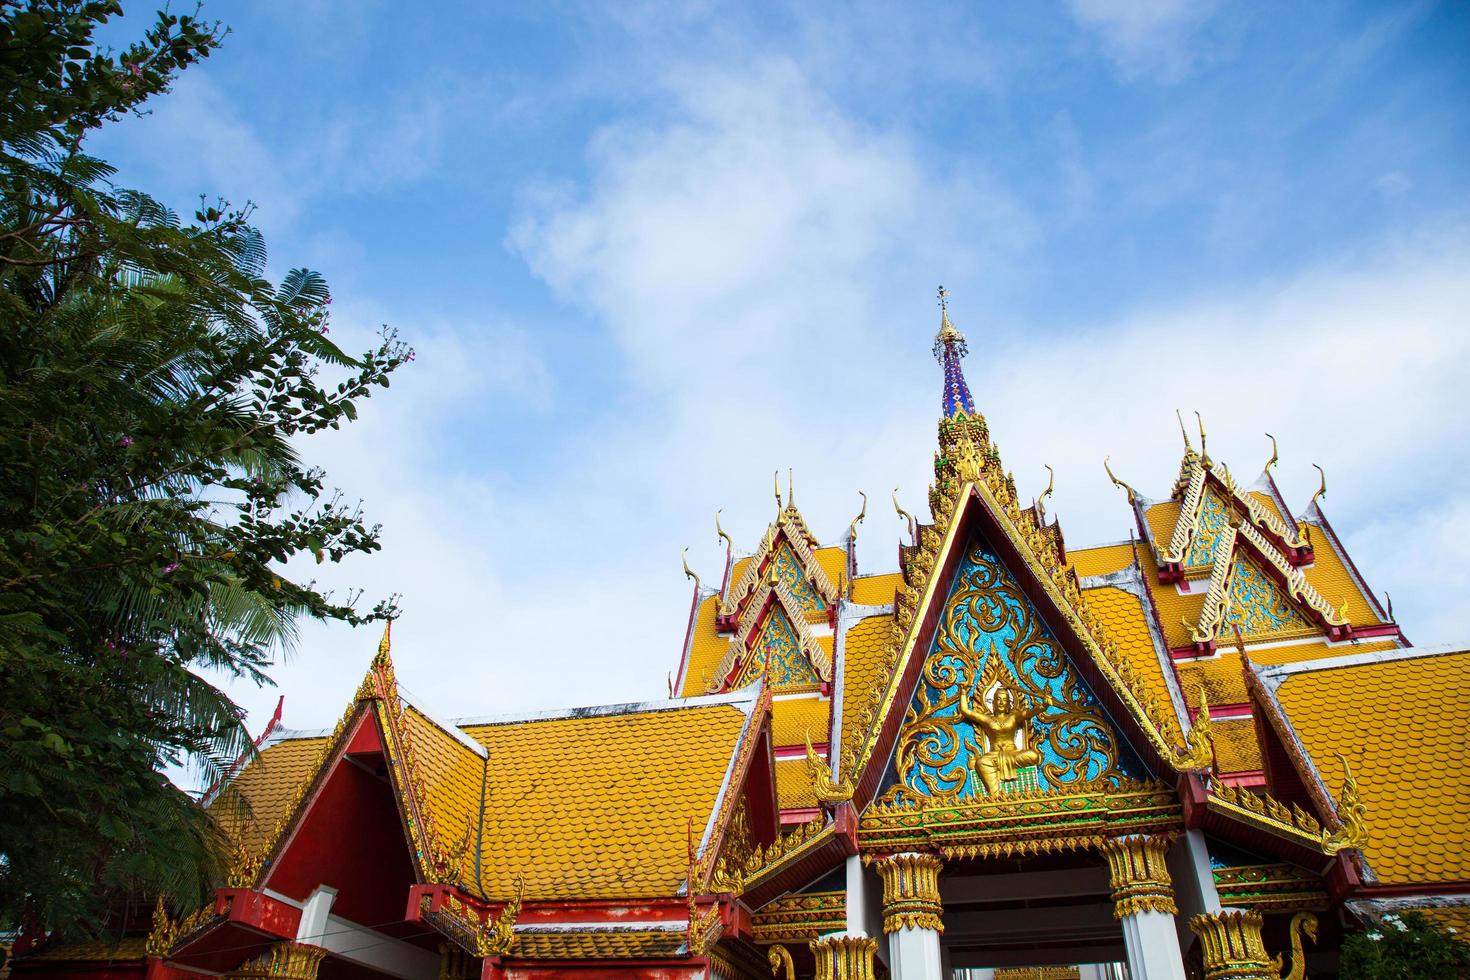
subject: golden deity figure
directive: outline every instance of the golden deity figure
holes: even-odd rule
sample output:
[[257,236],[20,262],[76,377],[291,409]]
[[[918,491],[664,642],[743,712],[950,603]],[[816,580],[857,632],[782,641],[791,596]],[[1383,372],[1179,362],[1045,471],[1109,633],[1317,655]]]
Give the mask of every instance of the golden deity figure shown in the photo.
[[[1015,693],[1008,686],[1000,685],[991,696],[990,711],[975,708],[969,701],[967,692],[960,690],[959,715],[984,734],[988,746],[974,760],[974,770],[990,796],[998,794],[1002,781],[1015,779],[1018,766],[1037,765],[1041,762],[1040,752],[1030,744],[1030,721],[1044,710],[1025,698],[1023,706],[1017,707]],[[1019,731],[1019,747],[1016,736]]]

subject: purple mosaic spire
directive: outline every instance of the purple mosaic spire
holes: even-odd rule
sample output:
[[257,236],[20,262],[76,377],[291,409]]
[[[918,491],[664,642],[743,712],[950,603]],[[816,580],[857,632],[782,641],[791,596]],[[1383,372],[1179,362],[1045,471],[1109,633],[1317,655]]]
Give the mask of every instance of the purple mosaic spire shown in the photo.
[[933,354],[943,367],[944,371],[942,406],[946,418],[962,413],[972,416],[976,414],[971,394],[963,374],[961,362],[967,351],[967,345],[964,337],[951,323],[947,310],[948,291],[941,285],[938,290],[938,297],[942,315],[941,327],[934,341]]

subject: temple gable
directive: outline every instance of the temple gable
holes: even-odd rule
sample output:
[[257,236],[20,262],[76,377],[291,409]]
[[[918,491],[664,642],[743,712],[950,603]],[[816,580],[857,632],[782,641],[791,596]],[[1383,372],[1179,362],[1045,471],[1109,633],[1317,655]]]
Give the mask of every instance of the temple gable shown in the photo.
[[1085,784],[1121,785],[1123,780],[1143,776],[1142,766],[1115,729],[1014,576],[983,537],[969,540],[949,591],[900,730],[886,802],[907,802],[920,796],[960,800],[1022,792],[1049,792]]

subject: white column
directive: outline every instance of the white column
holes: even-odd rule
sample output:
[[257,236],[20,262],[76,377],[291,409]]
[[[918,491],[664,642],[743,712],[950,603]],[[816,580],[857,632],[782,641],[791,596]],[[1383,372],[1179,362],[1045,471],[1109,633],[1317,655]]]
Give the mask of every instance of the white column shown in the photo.
[[328,931],[328,921],[337,890],[328,886],[321,885],[314,890],[303,905],[298,927],[297,941],[323,945],[322,939]]
[[936,855],[904,853],[887,857],[876,863],[884,884],[884,930],[889,940],[890,968],[894,980],[943,980],[940,936],[943,930],[938,875],[942,863]]
[[1166,861],[1168,837],[1129,836],[1106,841],[1101,849],[1108,861],[1115,913],[1122,927],[1131,980],[1185,980],[1181,950],[1174,920],[1177,911]]

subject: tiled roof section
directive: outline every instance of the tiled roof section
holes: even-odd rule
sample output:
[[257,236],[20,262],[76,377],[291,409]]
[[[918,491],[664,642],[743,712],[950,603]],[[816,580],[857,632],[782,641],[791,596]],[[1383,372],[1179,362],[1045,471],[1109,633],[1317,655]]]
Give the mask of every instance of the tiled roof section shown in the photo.
[[1171,697],[1160,659],[1148,627],[1146,612],[1140,599],[1129,592],[1113,587],[1102,587],[1084,591],[1089,607],[1102,623],[1107,636],[1117,643],[1121,654],[1127,659],[1148,690],[1157,700],[1159,718],[1172,717]]
[[1244,704],[1249,701],[1239,653],[1234,650],[1219,650],[1215,656],[1198,660],[1177,662],[1176,666],[1184,699],[1191,712],[1198,708],[1199,694],[1202,688],[1210,706]]
[[[1334,753],[1343,753],[1353,767],[1371,838],[1364,852],[1373,872],[1385,883],[1420,883],[1470,879],[1470,760],[1463,748],[1470,740],[1470,650],[1308,670],[1288,674],[1279,684],[1276,696],[1334,799],[1342,789],[1342,771]],[[1344,717],[1344,705],[1360,706],[1353,716]]]
[[729,645],[729,635],[722,636],[715,632],[715,619],[719,603],[718,595],[705,598],[699,605],[695,619],[689,655],[689,661],[682,689],[679,693],[685,698],[704,694]]
[[427,791],[429,808],[439,843],[453,851],[460,840],[473,840],[478,821],[482,783],[485,777],[485,763],[477,753],[413,706],[409,706],[402,717],[402,731],[410,742],[415,765]]
[[582,931],[516,932],[510,956],[531,959],[564,960],[572,959],[639,958],[664,958],[674,956],[686,942],[685,930],[614,929],[610,930]]
[[[887,682],[887,677],[880,677],[886,640],[892,624],[892,616],[881,615],[864,618],[850,628],[845,636],[844,649],[842,704],[842,724],[846,728],[856,723],[854,719],[861,717],[863,704],[873,691],[878,690]],[[844,745],[849,736],[846,730],[840,734]]]
[[1188,619],[1192,624],[1198,621],[1204,602],[1206,582],[1197,582],[1193,585],[1200,590],[1196,593],[1185,595],[1180,593],[1173,584],[1159,584],[1157,564],[1149,548],[1140,548],[1139,552],[1142,572],[1151,589],[1151,595],[1158,614],[1165,641],[1171,649],[1186,646],[1190,643],[1190,635],[1180,619]]
[[1443,905],[1415,909],[1431,921],[1454,932],[1459,940],[1470,938],[1470,905]]
[[804,745],[809,731],[813,743],[827,742],[830,737],[831,701],[817,696],[795,699],[779,699],[774,702],[772,710],[772,739],[775,747]]
[[237,815],[227,794],[213,805],[230,834],[236,833],[242,816],[244,827],[244,844],[253,853],[259,852],[286,809],[297,797],[297,789],[314,776],[327,742],[325,735],[304,737],[288,737],[268,746],[236,776],[231,785],[248,809]]
[[136,936],[113,940],[109,939],[87,940],[47,944],[26,955],[25,960],[110,962],[129,960],[140,960],[145,957],[146,937]]
[[1248,651],[1251,660],[1258,665],[1269,665],[1299,662],[1358,653],[1381,651],[1398,647],[1399,643],[1392,639],[1355,641],[1336,644],[1321,641],[1270,647]]
[[1311,536],[1314,558],[1312,566],[1305,569],[1306,579],[1335,607],[1340,607],[1345,599],[1350,599],[1347,619],[1355,627],[1380,624],[1380,620],[1353,580],[1343,559],[1334,549],[1329,535],[1319,527],[1312,527]]
[[1164,500],[1149,506],[1145,512],[1145,520],[1150,531],[1154,542],[1161,549],[1166,549],[1169,544],[1180,513],[1180,504],[1173,500]]
[[830,582],[834,585],[847,578],[847,554],[844,547],[823,547],[813,551],[818,564]]
[[1224,774],[1261,771],[1264,766],[1254,722],[1251,718],[1213,720],[1211,727],[1212,740],[1214,745],[1218,771]]
[[1077,550],[1068,550],[1067,555],[1068,562],[1075,569],[1078,576],[1084,578],[1108,574],[1122,570],[1130,566],[1134,559],[1134,549],[1132,543],[1121,543]]
[[779,761],[775,763],[778,805],[781,809],[804,808],[814,808],[818,805],[815,795],[815,787],[805,758]]
[[898,572],[860,577],[853,580],[852,602],[864,605],[888,605],[894,602],[896,590],[902,585],[902,574]]
[[625,898],[675,896],[687,870],[687,827],[692,817],[697,844],[720,790],[747,717],[740,704],[719,703],[606,715],[561,717],[499,724],[466,725],[464,731],[490,751],[481,874],[488,896],[509,897],[517,874],[524,876],[526,900]]

